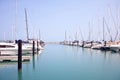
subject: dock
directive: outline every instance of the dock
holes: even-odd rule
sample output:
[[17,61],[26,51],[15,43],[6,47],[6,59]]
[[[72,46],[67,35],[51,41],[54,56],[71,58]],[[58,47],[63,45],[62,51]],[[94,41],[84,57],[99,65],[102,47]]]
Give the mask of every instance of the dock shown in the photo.
[[[17,62],[18,60],[18,56],[0,56],[0,62],[10,62],[8,61],[13,62]],[[22,60],[23,62],[26,61],[30,61],[31,56],[22,56]]]

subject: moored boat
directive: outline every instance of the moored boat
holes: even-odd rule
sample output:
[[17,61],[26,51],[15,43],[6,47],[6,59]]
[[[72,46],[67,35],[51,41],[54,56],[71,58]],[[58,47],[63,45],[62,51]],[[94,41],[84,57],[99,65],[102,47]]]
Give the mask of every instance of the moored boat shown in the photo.
[[[17,55],[18,51],[18,44],[16,43],[2,42],[0,42],[0,55]],[[32,53],[33,45],[32,43],[22,43],[22,54]],[[39,44],[37,44],[39,45],[35,44],[35,51],[39,50],[43,50],[43,47]]]
[[116,44],[108,46],[111,48],[109,49],[116,52],[120,51],[120,45],[119,44]]

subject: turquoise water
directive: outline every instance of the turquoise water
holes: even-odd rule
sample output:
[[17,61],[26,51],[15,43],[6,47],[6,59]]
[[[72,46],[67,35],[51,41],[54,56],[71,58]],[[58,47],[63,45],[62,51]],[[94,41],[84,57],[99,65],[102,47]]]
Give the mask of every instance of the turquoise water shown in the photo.
[[103,51],[88,49],[84,49],[84,48],[68,46],[60,45],[47,45],[46,44],[45,49],[42,53],[31,57],[31,58],[30,62],[23,63],[22,67],[22,71],[18,71],[17,68],[17,63],[9,63],[3,64],[5,63],[0,63],[0,80],[120,80],[120,53],[116,53],[108,51],[107,52]]

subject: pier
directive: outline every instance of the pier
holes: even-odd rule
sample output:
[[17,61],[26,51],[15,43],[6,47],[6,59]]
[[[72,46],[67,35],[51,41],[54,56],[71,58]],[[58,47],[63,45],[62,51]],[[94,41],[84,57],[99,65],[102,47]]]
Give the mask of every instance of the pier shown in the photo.
[[[30,61],[31,56],[35,56],[34,55],[35,54],[39,51],[43,49],[43,47],[41,47],[40,42],[36,41],[34,41],[31,43],[24,43],[24,41],[20,40],[16,41],[17,43],[14,44],[5,42],[4,43],[0,43],[2,44],[0,45],[4,47],[1,47],[0,56],[0,62],[3,62],[8,61],[6,62],[10,61],[10,62],[14,61],[19,63],[20,62],[26,61]],[[9,46],[11,47],[6,48],[6,47],[3,46]],[[7,50],[10,49],[12,50]],[[31,55],[32,53],[33,55]]]
[[[9,62],[7,61],[13,62],[17,62],[18,60],[18,56],[0,56],[0,62]],[[31,56],[22,56],[22,61],[30,61]]]

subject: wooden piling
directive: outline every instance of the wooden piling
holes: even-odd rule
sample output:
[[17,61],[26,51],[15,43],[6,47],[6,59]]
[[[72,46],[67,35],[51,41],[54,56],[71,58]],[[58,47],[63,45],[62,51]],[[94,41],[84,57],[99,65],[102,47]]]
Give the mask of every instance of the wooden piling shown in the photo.
[[90,47],[94,46],[93,45],[93,41],[91,41],[91,46]]
[[18,40],[18,70],[21,70],[22,68],[22,40]]
[[84,47],[85,42],[83,40],[82,47]]
[[104,41],[104,46],[106,46],[106,41]]
[[37,54],[39,50],[39,42],[37,40]]
[[33,41],[33,51],[32,49],[33,52],[33,56],[35,53],[35,41]]

